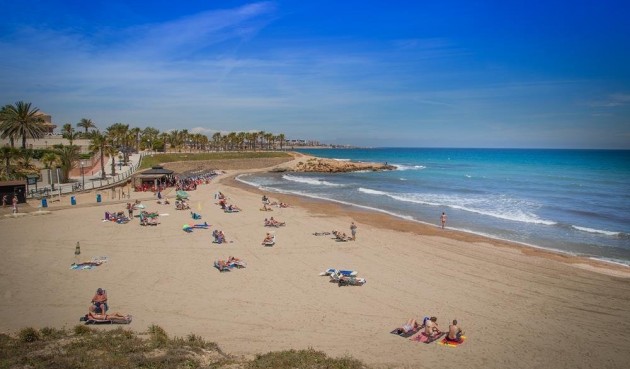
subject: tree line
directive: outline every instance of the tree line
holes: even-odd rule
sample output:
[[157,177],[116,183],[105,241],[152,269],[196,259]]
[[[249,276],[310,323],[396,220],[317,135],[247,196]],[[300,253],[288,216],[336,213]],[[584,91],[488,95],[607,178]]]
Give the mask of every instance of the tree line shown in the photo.
[[[42,139],[47,134],[41,112],[30,103],[19,101],[14,104],[5,105],[0,110],[0,138],[9,140],[9,144],[0,148],[0,157],[4,165],[0,177],[4,180],[24,178],[29,173],[35,174],[38,170],[33,160],[39,160],[46,168],[61,167],[65,179],[81,158],[79,146],[73,144],[76,139],[90,139],[89,149],[90,155],[99,155],[101,168],[105,168],[105,156],[112,158],[111,167],[111,175],[115,175],[115,160],[118,153],[126,163],[130,154],[142,150],[183,152],[266,150],[282,150],[285,142],[285,134],[276,135],[265,131],[253,132],[232,132],[225,134],[217,132],[210,137],[200,133],[192,133],[185,129],[179,130],[161,131],[152,127],[140,128],[121,123],[115,123],[101,131],[91,119],[83,118],[75,126],[69,122],[61,127],[61,135],[70,143],[54,145],[51,149],[33,150],[26,147],[27,139]],[[105,178],[105,170],[101,170],[101,176]],[[20,147],[16,147],[16,143],[20,143]]]

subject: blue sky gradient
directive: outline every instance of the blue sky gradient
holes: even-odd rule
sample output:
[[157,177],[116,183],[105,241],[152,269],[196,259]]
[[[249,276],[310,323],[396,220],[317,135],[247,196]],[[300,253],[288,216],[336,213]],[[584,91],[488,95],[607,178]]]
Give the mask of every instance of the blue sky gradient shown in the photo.
[[162,130],[186,128],[195,132],[265,131],[285,134],[288,139],[315,139],[325,143],[369,146],[443,147],[630,148],[630,1],[546,1],[542,2],[502,1],[280,1],[258,2],[197,0],[177,1],[148,1],[0,0],[3,12],[0,34],[0,104],[9,104],[23,99],[52,115],[55,124],[74,123],[90,117],[101,129],[118,122],[140,127],[152,126]]

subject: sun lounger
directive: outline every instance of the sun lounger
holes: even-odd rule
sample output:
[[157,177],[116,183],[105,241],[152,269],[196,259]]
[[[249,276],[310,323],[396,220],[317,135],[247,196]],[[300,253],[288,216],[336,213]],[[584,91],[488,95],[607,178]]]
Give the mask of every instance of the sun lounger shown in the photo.
[[340,273],[334,273],[330,275],[331,279],[331,282],[334,282],[338,284],[338,286],[345,286],[349,285],[354,286],[361,286],[367,282],[364,278],[360,278],[353,276],[345,276]]
[[334,268],[330,268],[320,273],[320,276],[329,276],[332,274],[339,273],[344,276],[355,276],[359,273],[357,271],[349,270],[338,270]]

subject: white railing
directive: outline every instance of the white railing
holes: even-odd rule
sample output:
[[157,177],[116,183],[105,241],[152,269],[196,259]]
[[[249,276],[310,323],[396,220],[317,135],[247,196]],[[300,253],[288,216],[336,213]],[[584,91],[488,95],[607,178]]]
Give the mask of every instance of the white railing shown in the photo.
[[105,179],[99,178],[91,178],[86,181],[84,177],[78,182],[47,186],[37,190],[33,189],[29,189],[28,198],[37,198],[48,197],[54,195],[58,195],[76,193],[110,187],[127,181],[139,168],[146,153],[142,152],[137,163],[134,164],[123,172],[118,173],[114,176],[106,177]]

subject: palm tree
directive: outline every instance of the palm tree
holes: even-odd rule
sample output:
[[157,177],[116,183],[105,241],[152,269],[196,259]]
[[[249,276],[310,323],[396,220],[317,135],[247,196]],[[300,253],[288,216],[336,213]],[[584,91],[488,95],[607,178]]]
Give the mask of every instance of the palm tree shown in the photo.
[[41,161],[46,169],[50,169],[52,167],[56,164],[58,160],[58,155],[53,152],[47,152],[42,156]]
[[105,169],[105,160],[104,162],[105,148],[108,144],[108,140],[106,135],[95,129],[90,135],[91,142],[89,148],[92,154],[100,153],[101,180],[106,178]]
[[273,145],[274,147],[274,142],[275,136],[271,133],[265,133],[265,135],[264,136],[267,142],[267,147],[270,151],[272,148]]
[[152,127],[146,127],[141,133],[141,139],[143,143],[146,142],[147,144],[147,148],[153,149],[154,142],[157,140],[160,133],[160,131]]
[[135,127],[129,130],[129,138],[134,147],[135,151],[139,151],[139,146],[142,129]]
[[92,119],[82,118],[78,124],[77,122],[77,127],[82,128],[86,129],[85,130],[84,136],[87,137],[88,135],[88,130],[91,128],[96,128],[96,125],[90,120]]
[[220,151],[219,150],[221,143],[221,138],[222,136],[220,132],[215,132],[212,136],[213,146],[216,151]]
[[264,148],[264,141],[266,132],[262,131],[260,131],[258,132],[258,136],[260,139],[260,149],[263,150]]
[[10,162],[11,164],[11,159],[15,157],[17,153],[17,151],[15,148],[7,146],[2,146],[4,147],[0,147],[0,157],[4,162],[4,176],[6,179],[10,179],[11,175],[11,169]]
[[61,132],[62,132],[62,137],[63,137],[69,140],[70,147],[71,146],[73,145],[73,140],[77,138],[79,134],[79,133],[74,131],[74,129],[70,123],[68,123],[63,125]]
[[70,170],[74,167],[79,158],[79,147],[75,145],[66,145],[60,144],[58,145],[54,145],[55,153],[58,155],[63,175],[63,178],[68,179]]
[[7,113],[7,108],[8,110],[9,105],[4,105],[0,110],[0,138],[4,139],[8,138],[10,142],[10,145],[13,149],[15,146],[15,136],[11,133],[10,129],[10,125],[9,121],[4,118]]
[[21,148],[26,149],[26,142],[27,138],[39,139],[43,137],[44,135],[43,119],[38,115],[39,109],[37,108],[31,108],[31,103],[27,103],[23,101],[19,101],[12,105],[6,105],[2,110],[3,130],[3,136],[8,137],[22,138],[22,143]]
[[285,135],[282,133],[281,133],[277,136],[277,140],[279,141],[280,146],[280,150],[283,150],[283,146],[285,139]]
[[104,147],[104,154],[108,156],[112,159],[111,166],[111,175],[114,176],[116,175],[115,167],[116,161],[116,155],[118,152],[118,150],[111,139],[107,139],[107,143]]

